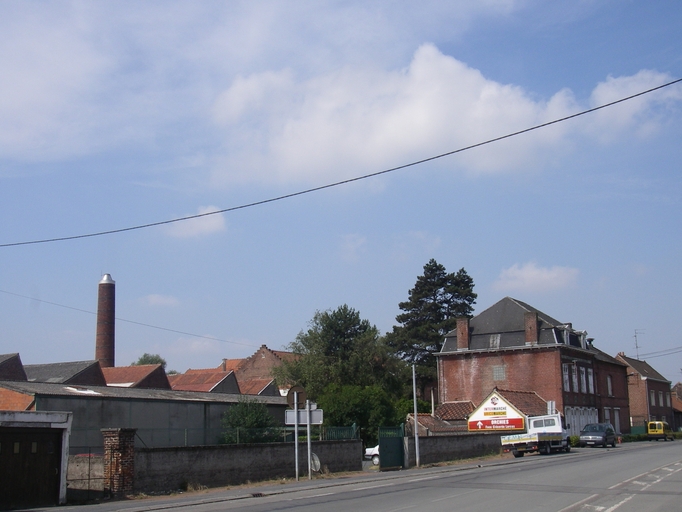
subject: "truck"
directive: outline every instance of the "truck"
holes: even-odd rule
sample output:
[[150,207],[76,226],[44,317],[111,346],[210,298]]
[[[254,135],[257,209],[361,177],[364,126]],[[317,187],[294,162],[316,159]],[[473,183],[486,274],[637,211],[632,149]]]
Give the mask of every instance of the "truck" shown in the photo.
[[538,452],[541,454],[548,454],[554,451],[564,451],[569,452],[571,447],[568,433],[564,427],[561,414],[550,414],[548,415],[527,417],[525,423],[527,425],[526,432],[517,434],[506,435],[501,437],[501,442],[504,452],[510,452],[516,457],[521,457],[526,453]]

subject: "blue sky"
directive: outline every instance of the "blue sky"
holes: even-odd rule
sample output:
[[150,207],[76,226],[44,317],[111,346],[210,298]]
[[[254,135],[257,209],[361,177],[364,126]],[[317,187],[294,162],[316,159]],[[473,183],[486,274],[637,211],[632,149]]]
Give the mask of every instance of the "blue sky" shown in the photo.
[[[584,110],[682,77],[682,4],[676,2],[490,0],[463,2],[1,2],[0,17],[0,245],[113,230],[239,206],[379,171],[453,150]],[[432,257],[452,272],[464,267],[475,282],[477,313],[507,295],[520,299],[594,337],[596,346],[610,354],[641,355],[671,381],[682,380],[682,339],[675,324],[681,310],[682,128],[682,87],[675,85],[622,104],[517,137],[388,174],[297,197],[191,221],[92,238],[0,247],[0,353],[19,352],[25,364],[93,359],[97,284],[105,272],[117,282],[117,365],[129,364],[145,352],[162,354],[171,369],[216,367],[222,359],[250,356],[261,344],[280,350],[295,338],[317,311],[348,304],[386,333],[426,262]]]

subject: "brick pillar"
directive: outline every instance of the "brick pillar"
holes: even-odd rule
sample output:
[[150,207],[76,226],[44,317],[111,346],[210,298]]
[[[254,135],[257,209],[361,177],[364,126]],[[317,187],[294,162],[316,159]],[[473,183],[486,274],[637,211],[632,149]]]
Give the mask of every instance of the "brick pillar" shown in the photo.
[[469,347],[470,330],[469,327],[469,318],[459,318],[456,320],[457,338],[457,350],[467,350]]
[[539,340],[539,335],[538,316],[536,312],[527,312],[524,314],[525,334],[525,343],[528,345],[534,345],[538,344]]
[[123,497],[133,492],[134,476],[134,443],[136,428],[110,428],[101,430],[104,441],[104,494],[116,498]]

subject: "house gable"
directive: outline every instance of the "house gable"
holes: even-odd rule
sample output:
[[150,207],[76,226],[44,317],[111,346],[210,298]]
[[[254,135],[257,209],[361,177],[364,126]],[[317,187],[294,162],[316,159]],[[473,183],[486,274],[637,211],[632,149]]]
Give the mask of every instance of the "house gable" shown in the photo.
[[0,355],[0,380],[15,381],[28,381],[22,362],[18,353]]

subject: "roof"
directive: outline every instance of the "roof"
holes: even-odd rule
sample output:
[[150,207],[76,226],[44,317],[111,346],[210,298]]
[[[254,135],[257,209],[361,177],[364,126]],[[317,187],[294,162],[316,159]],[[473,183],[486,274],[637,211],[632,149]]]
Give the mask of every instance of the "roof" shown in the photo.
[[[541,311],[519,300],[509,297],[505,297],[469,320],[469,332],[470,338],[467,342],[468,350],[501,350],[513,348],[526,347],[526,313],[533,313],[537,314],[538,328],[538,337],[537,344],[533,347],[547,347],[561,345],[585,349],[586,332],[573,330],[571,323],[561,322]],[[458,352],[457,343],[457,328],[446,334],[440,353]]]
[[681,399],[675,395],[672,395],[672,407],[674,411],[678,413],[682,413],[682,399]]
[[266,389],[270,384],[274,382],[274,379],[249,379],[245,380],[239,380],[239,388],[242,394],[249,395],[258,395]]
[[169,380],[171,384],[172,389],[176,390],[191,391],[198,391],[209,392],[230,375],[232,371],[223,372],[212,369],[204,370],[189,370],[184,374],[169,376]]
[[11,354],[4,354],[0,355],[0,380],[21,381],[26,381],[27,377],[18,352]]
[[499,396],[512,405],[521,412],[527,416],[538,416],[547,414],[547,402],[533,391],[521,391],[503,390],[495,388],[495,390]]
[[473,402],[469,401],[458,401],[454,402],[447,402],[439,405],[435,411],[435,416],[445,421],[451,421],[466,420],[467,418],[475,408]]
[[645,361],[643,361],[625,356],[624,352],[620,352],[617,357],[631,367],[645,379],[651,379],[671,383],[665,377],[658,372]]
[[[217,370],[224,371],[234,371],[238,370],[243,363],[245,359],[223,359],[223,361]],[[187,373],[197,371],[201,370],[187,370],[186,374]]]
[[28,365],[24,365],[24,369],[26,373],[28,381],[33,382],[58,383],[65,383],[73,379],[95,365],[100,366],[97,360],[89,360],[87,361],[81,361]]
[[[18,382],[0,381],[0,387],[21,393],[32,395],[77,397],[88,398],[103,398],[137,400],[168,401],[205,402],[224,403],[237,403],[242,395],[237,394],[211,393],[157,389],[129,388],[98,386],[72,386],[54,383]],[[269,405],[287,405],[286,397],[267,396],[259,396],[256,400]]]
[[[466,426],[458,426],[452,425],[443,420],[428,413],[418,413],[418,422],[420,426],[426,428],[432,433],[441,432],[445,433],[448,432],[459,432],[466,430]],[[413,413],[407,415],[406,427],[413,423]]]
[[[164,381],[165,372],[161,364],[151,364],[149,365],[135,365],[120,367],[106,367],[102,369],[106,382],[107,386],[126,387],[151,387],[142,383],[146,380],[154,380],[155,387],[169,389],[170,385],[168,384],[167,377]],[[156,377],[154,373],[160,374]]]

